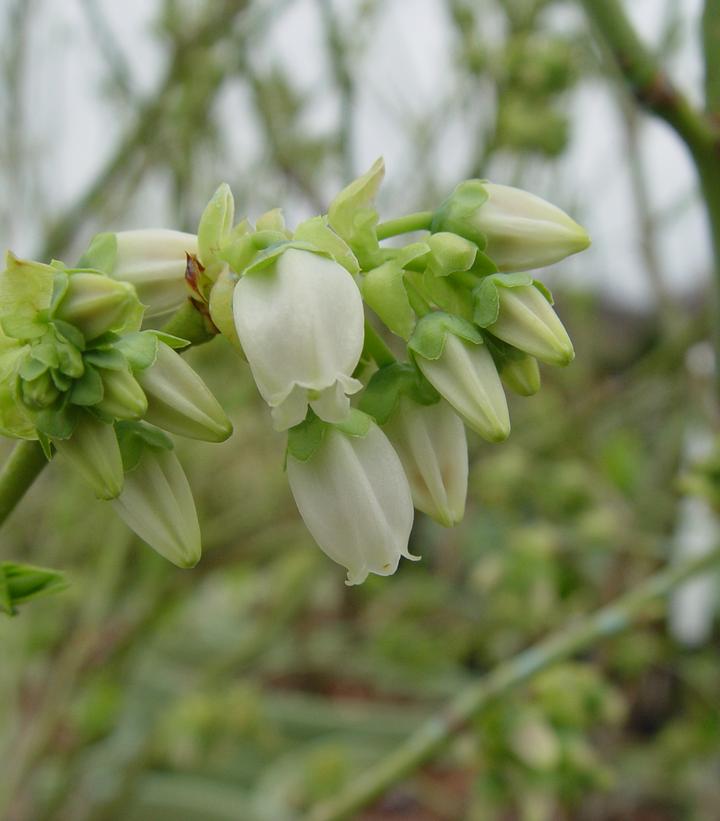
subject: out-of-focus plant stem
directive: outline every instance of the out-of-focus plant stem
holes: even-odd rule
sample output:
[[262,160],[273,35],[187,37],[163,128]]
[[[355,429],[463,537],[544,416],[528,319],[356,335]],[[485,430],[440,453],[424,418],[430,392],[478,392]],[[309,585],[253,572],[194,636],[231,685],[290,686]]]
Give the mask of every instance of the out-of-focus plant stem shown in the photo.
[[366,772],[351,781],[347,789],[311,810],[306,817],[307,821],[337,821],[348,818],[380,796],[390,787],[413,772],[439,752],[453,736],[464,729],[470,720],[489,704],[551,665],[565,660],[605,638],[626,629],[638,620],[658,598],[666,595],[687,579],[704,571],[720,562],[720,547],[707,555],[682,562],[655,574],[615,601],[513,657],[476,682],[466,687],[442,710],[425,722],[397,749]]
[[2,525],[48,462],[39,443],[35,441],[21,441],[16,446],[0,472],[0,527]]
[[596,30],[609,48],[634,97],[640,105],[670,125],[686,144],[696,167],[709,221],[714,257],[715,293],[715,351],[720,362],[720,121],[717,114],[720,104],[720,15],[716,0],[707,0],[703,20],[703,38],[706,66],[707,112],[696,108],[679,89],[675,87],[652,53],[638,37],[619,0],[579,0]]

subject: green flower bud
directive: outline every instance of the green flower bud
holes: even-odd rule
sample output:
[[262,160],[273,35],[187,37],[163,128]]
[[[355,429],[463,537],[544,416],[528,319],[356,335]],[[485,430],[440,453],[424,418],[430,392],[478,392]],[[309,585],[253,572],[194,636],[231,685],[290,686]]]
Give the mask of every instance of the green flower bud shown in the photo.
[[144,451],[138,465],[126,475],[123,491],[112,503],[116,512],[128,527],[160,554],[179,567],[190,568],[196,565],[201,556],[201,537],[195,505],[191,490],[183,469],[173,451],[147,447]]
[[199,225],[197,240],[199,260],[205,269],[205,274],[211,282],[215,280],[225,265],[218,257],[218,253],[229,237],[234,219],[234,201],[232,193],[228,185],[224,183],[219,186],[202,214]]
[[136,377],[147,398],[148,406],[144,417],[146,421],[172,433],[203,441],[220,442],[228,438],[232,432],[232,425],[222,408],[202,379],[183,358],[165,343],[159,341],[156,362],[145,370],[138,372]]
[[70,276],[67,291],[55,309],[54,317],[78,328],[87,340],[91,340],[109,331],[116,331],[126,329],[128,323],[138,325],[142,315],[142,308],[132,285],[98,274],[78,272]]
[[147,398],[137,381],[129,370],[118,370],[98,369],[103,381],[104,394],[102,401],[94,405],[97,410],[115,419],[141,419],[145,414],[148,407]]
[[505,359],[500,366],[499,370],[502,381],[508,389],[521,396],[532,396],[540,390],[541,380],[537,359],[528,355],[514,359]]
[[475,180],[469,180],[460,184],[435,214],[432,226],[433,231],[451,231],[477,243],[493,261],[501,272],[522,271],[546,266],[587,248],[591,241],[585,230],[560,209],[540,198],[517,188]]
[[123,466],[119,447],[113,426],[101,421],[89,413],[83,413],[76,426],[71,438],[54,440],[54,444],[62,458],[68,462],[93,489],[98,498],[108,500],[119,496],[123,486]]
[[150,318],[164,315],[180,308],[190,294],[185,279],[187,255],[198,255],[197,239],[195,235],[164,229],[148,229],[119,232],[115,234],[117,245],[117,253],[112,273],[113,278],[130,283],[135,287],[140,302],[146,307],[145,317]]
[[60,394],[52,379],[50,371],[46,370],[36,378],[29,380],[21,380],[21,394],[23,402],[29,409],[38,410],[51,407],[58,399]]
[[499,309],[496,321],[486,327],[488,331],[502,340],[548,364],[562,366],[568,365],[574,358],[574,351],[572,343],[565,329],[548,300],[534,284],[510,288],[499,287],[497,291],[499,299]]

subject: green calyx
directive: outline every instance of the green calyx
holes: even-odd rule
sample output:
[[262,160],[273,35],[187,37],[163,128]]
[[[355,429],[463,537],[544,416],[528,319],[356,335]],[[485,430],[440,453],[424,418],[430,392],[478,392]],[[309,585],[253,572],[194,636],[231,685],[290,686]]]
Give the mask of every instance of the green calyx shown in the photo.
[[552,294],[539,280],[535,280],[530,273],[515,273],[513,274],[496,274],[485,277],[473,291],[474,306],[473,315],[473,321],[481,328],[488,327],[497,321],[500,309],[500,297],[499,288],[505,288],[509,289],[521,287],[533,286],[537,288],[547,300],[549,304],[553,304]]
[[383,425],[391,418],[399,403],[401,396],[406,395],[420,405],[432,405],[440,400],[440,395],[424,377],[413,363],[395,363],[381,368],[373,374],[361,398],[360,409],[373,418],[379,425]]
[[16,614],[18,606],[38,597],[51,594],[65,589],[68,585],[66,578],[58,571],[46,568],[12,562],[0,562],[0,611],[12,616]]
[[431,225],[431,232],[450,232],[461,236],[475,243],[481,252],[487,247],[487,237],[473,225],[473,218],[479,208],[488,200],[489,196],[483,180],[474,179],[461,182],[435,212]]
[[345,435],[353,437],[363,437],[367,435],[373,423],[373,418],[365,412],[352,408],[347,418],[341,422],[335,423],[329,423],[322,420],[310,409],[304,422],[288,430],[288,437],[286,457],[290,456],[301,463],[310,461],[322,444],[328,429],[334,427]]
[[157,427],[138,421],[122,421],[114,425],[121,453],[123,469],[126,474],[133,471],[139,464],[146,449],[163,450],[170,450],[174,448],[173,443],[169,436]]
[[460,317],[440,311],[436,311],[428,314],[420,319],[408,343],[408,349],[418,356],[431,360],[439,359],[443,352],[448,334],[452,334],[474,344],[483,344],[483,338],[478,328],[468,321]]

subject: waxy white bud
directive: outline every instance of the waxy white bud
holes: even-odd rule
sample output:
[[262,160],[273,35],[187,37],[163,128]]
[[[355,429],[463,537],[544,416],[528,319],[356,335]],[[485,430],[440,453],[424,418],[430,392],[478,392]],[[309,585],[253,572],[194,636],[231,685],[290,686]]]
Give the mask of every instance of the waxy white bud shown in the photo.
[[115,510],[124,522],[142,539],[160,554],[177,566],[187,568],[195,566],[201,557],[201,535],[194,501],[188,481],[178,459],[172,451],[147,448],[143,454],[139,464],[126,475],[123,491],[112,503]]
[[147,398],[148,405],[144,420],[172,433],[203,441],[220,442],[228,438],[232,432],[232,425],[221,406],[198,374],[179,354],[163,342],[159,341],[156,362],[151,366],[135,375]]
[[468,480],[468,455],[465,429],[461,420],[444,399],[432,405],[420,405],[407,396],[401,396],[396,409],[383,429],[400,458],[411,489],[414,506],[446,527],[453,526],[462,520],[464,514]]
[[410,490],[400,460],[387,438],[374,423],[364,437],[349,436],[330,426],[319,448],[308,461],[300,461],[289,454],[287,468],[289,483],[300,513],[314,539],[329,557],[348,569],[347,584],[360,584],[369,574],[390,575],[396,571],[400,558],[417,559],[408,552],[408,543],[414,515]]
[[347,270],[331,259],[306,250],[288,248],[265,269],[244,275],[234,288],[233,307],[236,330],[261,395],[271,407],[274,425],[279,430],[288,429],[304,421],[309,403],[320,419],[337,423],[347,417],[350,409],[348,395],[361,390],[362,384],[351,376],[359,360],[364,340],[364,313],[359,289]]
[[507,402],[497,370],[492,357],[485,344],[475,344],[448,333],[441,356],[433,361],[417,355],[416,362],[426,378],[449,403],[464,420],[468,426],[489,441],[498,442],[505,440],[510,434],[510,422]]
[[499,287],[497,291],[499,298],[499,310],[497,320],[486,328],[489,332],[506,342],[548,364],[562,366],[568,365],[574,359],[574,351],[572,343],[563,325],[548,300],[538,288],[533,285],[508,288]]
[[196,235],[165,229],[144,229],[116,232],[117,252],[112,277],[133,284],[142,304],[146,306],[145,317],[150,318],[167,314],[180,308],[189,296],[189,290],[185,281],[187,255],[197,255],[198,249]]

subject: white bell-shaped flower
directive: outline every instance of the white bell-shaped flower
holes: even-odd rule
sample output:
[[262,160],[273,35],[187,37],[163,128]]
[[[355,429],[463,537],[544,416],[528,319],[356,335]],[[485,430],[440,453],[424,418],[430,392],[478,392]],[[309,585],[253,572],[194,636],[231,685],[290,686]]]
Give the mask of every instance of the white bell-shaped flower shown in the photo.
[[115,234],[117,249],[112,277],[134,285],[139,299],[146,306],[145,317],[150,318],[165,315],[181,307],[190,294],[185,281],[187,255],[198,255],[197,235],[166,229],[143,229],[119,232]]
[[319,448],[308,461],[299,461],[289,453],[287,468],[290,487],[301,515],[315,541],[330,558],[348,569],[347,585],[363,583],[369,573],[391,575],[396,571],[400,558],[417,559],[408,552],[408,543],[414,515],[410,489],[400,460],[386,436],[374,423],[364,437],[349,436],[333,427],[329,427]]
[[464,420],[468,426],[489,441],[498,442],[505,440],[510,434],[510,421],[507,403],[498,372],[492,357],[485,344],[475,344],[448,333],[441,356],[433,360],[417,356],[416,361],[423,374]]
[[261,395],[270,406],[276,429],[283,430],[297,425],[306,417],[308,403],[322,420],[340,422],[349,414],[349,395],[361,389],[362,383],[351,376],[359,360],[364,340],[364,313],[359,289],[347,270],[332,260],[307,250],[289,248],[264,269],[242,276],[235,289],[233,299],[234,318],[238,336]]
[[463,518],[467,493],[468,477],[468,455],[465,429],[462,421],[444,399],[432,405],[420,405],[407,396],[401,396],[397,407],[383,429],[399,456],[410,485],[414,506],[446,527],[454,526]]
[[201,535],[194,501],[188,481],[181,465],[173,451],[150,448],[146,448],[138,465],[126,474],[122,494],[111,502],[117,514],[138,536],[164,557],[179,567],[188,568],[195,566],[201,557]]

